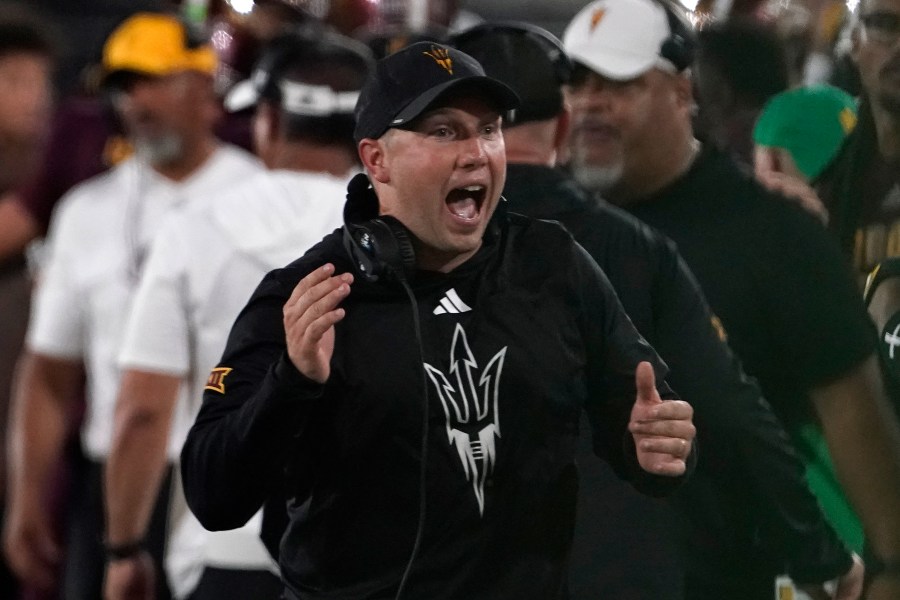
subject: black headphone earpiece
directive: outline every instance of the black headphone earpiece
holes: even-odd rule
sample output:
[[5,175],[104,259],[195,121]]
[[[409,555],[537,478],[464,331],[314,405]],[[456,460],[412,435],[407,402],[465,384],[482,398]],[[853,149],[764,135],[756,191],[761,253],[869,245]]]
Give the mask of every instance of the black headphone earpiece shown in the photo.
[[660,56],[672,63],[680,73],[688,68],[694,63],[697,43],[693,33],[680,17],[676,15],[673,8],[667,4],[667,0],[658,0],[666,15],[670,33],[669,37],[663,42],[660,48]]
[[343,244],[359,275],[366,281],[373,282],[391,278],[404,282],[414,272],[416,260],[410,233],[400,221],[389,215],[378,215],[378,201],[367,176],[359,173],[348,184],[347,202],[344,209]]
[[373,282],[385,279],[405,280],[415,269],[415,255],[408,230],[396,218],[385,215],[362,223],[345,223],[343,230],[344,246],[351,258],[358,272],[366,281]]

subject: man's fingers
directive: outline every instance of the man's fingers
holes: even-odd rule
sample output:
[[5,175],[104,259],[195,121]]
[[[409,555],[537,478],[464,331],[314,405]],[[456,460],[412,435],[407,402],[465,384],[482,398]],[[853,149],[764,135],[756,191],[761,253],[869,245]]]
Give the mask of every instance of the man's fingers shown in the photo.
[[320,341],[324,335],[331,327],[345,317],[345,309],[337,308],[319,317],[310,323],[306,328],[306,339],[312,348]]
[[312,272],[300,280],[293,290],[291,295],[285,305],[295,305],[301,296],[314,286],[329,278],[334,271],[334,267],[332,263],[327,263]]
[[691,449],[691,443],[682,438],[654,437],[648,437],[639,442],[640,448],[643,452],[664,455],[668,458],[685,459],[689,456]]
[[[679,400],[661,401],[652,407],[649,411],[645,411],[641,418],[637,418],[632,421],[631,425],[640,425],[657,423],[662,422],[683,422],[692,426],[693,408],[689,403]],[[645,432],[633,429],[632,432]]]
[[641,466],[647,471],[656,475],[673,476],[680,476],[686,472],[686,461],[673,458],[665,454],[647,454],[641,461]]
[[695,433],[695,429],[692,423],[688,421],[654,421],[650,422],[631,422],[628,427],[630,432],[635,435],[659,438],[669,438],[685,440],[693,440]]
[[334,288],[329,291],[323,296],[311,304],[300,318],[298,322],[307,321],[307,326],[314,321],[335,309],[340,302],[346,295],[349,291],[349,286],[339,282]]
[[350,285],[341,281],[336,281],[336,286],[323,296],[310,305],[306,309],[297,319],[294,324],[286,323],[291,327],[298,327],[302,331],[307,331],[311,324],[315,321],[335,310],[340,303],[350,293]]
[[349,284],[354,280],[351,273],[344,273],[337,275],[331,275],[334,271],[334,267],[329,263],[315,270],[302,279],[295,287],[291,295],[284,305],[285,316],[291,313],[295,316],[302,314],[306,308],[328,293],[342,282]]
[[[314,319],[335,307],[327,304],[335,299],[335,292],[344,286],[348,286],[342,292],[338,292],[338,301],[342,300],[353,280],[353,276],[347,272],[340,275],[324,279],[304,291],[293,303],[289,300],[284,307],[284,318],[286,326],[290,326],[308,316],[307,321]],[[295,290],[295,294],[300,285]],[[308,315],[311,310],[312,314]]]
[[283,322],[286,338],[288,354],[296,368],[302,373],[313,380],[323,383],[327,380],[330,370],[328,366],[333,348],[334,337],[332,329],[333,325],[342,319],[345,311],[337,307],[348,296],[353,279],[352,273],[333,274],[333,266],[325,265],[303,278],[295,288],[283,309]]
[[646,361],[639,363],[635,372],[635,377],[637,393],[637,402],[645,404],[655,404],[661,402],[656,388],[655,379],[655,374],[651,364]]

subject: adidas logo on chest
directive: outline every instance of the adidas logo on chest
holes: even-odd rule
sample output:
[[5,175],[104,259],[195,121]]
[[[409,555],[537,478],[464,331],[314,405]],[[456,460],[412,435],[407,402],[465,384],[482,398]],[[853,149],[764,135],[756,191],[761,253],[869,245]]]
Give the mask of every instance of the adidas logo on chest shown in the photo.
[[451,288],[442,296],[437,307],[433,311],[433,315],[452,314],[456,314],[468,312],[472,310],[458,295],[454,288]]

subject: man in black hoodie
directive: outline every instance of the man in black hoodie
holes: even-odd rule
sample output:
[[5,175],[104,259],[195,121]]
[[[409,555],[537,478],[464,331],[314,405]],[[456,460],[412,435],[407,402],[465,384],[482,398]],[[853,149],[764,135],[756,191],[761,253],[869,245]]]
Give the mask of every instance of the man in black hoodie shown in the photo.
[[506,165],[500,115],[518,102],[508,86],[488,77],[473,58],[441,44],[418,43],[380,61],[357,101],[355,138],[366,172],[349,183],[344,226],[294,263],[267,276],[235,323],[220,365],[211,373],[203,405],[182,453],[184,488],[192,510],[208,529],[232,528],[246,522],[288,472],[290,522],[281,544],[280,563],[286,598],[510,598],[542,600],[564,598],[577,488],[575,454],[581,410],[589,413],[595,448],[618,474],[646,493],[668,494],[691,468],[694,429],[690,405],[677,399],[662,379],[666,367],[634,329],[599,268],[560,226],[507,214],[500,200]]

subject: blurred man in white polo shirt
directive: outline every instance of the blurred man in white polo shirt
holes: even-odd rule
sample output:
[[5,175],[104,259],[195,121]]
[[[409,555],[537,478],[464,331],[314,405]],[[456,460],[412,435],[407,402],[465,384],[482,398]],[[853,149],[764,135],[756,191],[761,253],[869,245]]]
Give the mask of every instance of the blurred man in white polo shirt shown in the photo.
[[[310,27],[275,38],[267,47],[251,79],[235,87],[225,104],[233,110],[256,105],[254,129],[256,149],[268,168],[222,194],[171,220],[153,244],[120,356],[124,373],[117,406],[114,441],[106,473],[108,540],[115,545],[143,539],[164,467],[166,445],[181,444],[187,430],[170,428],[175,414],[196,414],[207,378],[219,359],[234,320],[265,273],[290,262],[340,225],[347,179],[359,168],[353,138],[353,109],[360,88],[374,61],[367,47],[339,35]],[[260,541],[260,513],[241,529],[208,534],[185,508],[177,520],[166,561],[175,597],[196,600],[233,598],[277,599],[283,589],[274,564]],[[150,578],[144,569],[151,564],[137,555],[131,560],[110,563],[106,587],[107,600],[123,600]]]
[[[125,324],[149,244],[166,217],[192,201],[233,185],[261,168],[251,155],[234,147],[220,144],[211,133],[220,110],[212,88],[216,59],[211,46],[189,32],[179,20],[168,15],[143,13],[131,17],[112,33],[104,48],[105,82],[135,150],[135,156],[110,171],[76,186],[62,201],[52,222],[48,241],[49,253],[36,292],[11,422],[10,503],[4,530],[4,550],[18,576],[25,582],[55,589],[62,557],[50,531],[49,514],[44,509],[44,496],[69,428],[73,426],[73,393],[86,377],[87,411],[81,433],[86,460],[84,477],[78,477],[73,492],[62,588],[64,598],[94,600],[100,597],[105,560],[129,553],[129,547],[103,547],[101,472],[110,448],[113,405],[120,374],[116,363]],[[157,559],[161,557],[167,499],[161,494],[151,534],[144,541]],[[167,454],[171,463],[180,448],[171,445]],[[167,596],[164,581],[159,582],[159,598]]]

